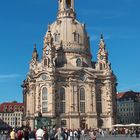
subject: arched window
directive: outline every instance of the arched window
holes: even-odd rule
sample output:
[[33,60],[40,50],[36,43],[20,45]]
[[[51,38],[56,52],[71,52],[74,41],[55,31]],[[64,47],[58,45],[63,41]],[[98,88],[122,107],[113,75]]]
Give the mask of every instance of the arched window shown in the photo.
[[42,90],[42,113],[46,113],[48,110],[48,91],[46,87],[45,86]]
[[71,8],[71,0],[66,0],[66,8]]
[[99,64],[100,70],[104,70],[106,67],[105,63],[101,63]]
[[46,87],[45,86],[42,90],[42,100],[47,100],[48,92]]
[[64,88],[60,88],[60,95],[59,93],[60,97],[60,113],[65,113],[65,89]]
[[81,113],[85,113],[85,89],[84,88],[80,88],[79,98],[80,102],[80,111]]
[[103,70],[103,65],[104,64],[100,63],[100,70]]
[[76,65],[79,67],[83,66],[82,65],[82,62],[80,58],[79,57],[76,61]]
[[54,40],[55,42],[59,42],[60,40],[60,34],[59,33],[55,33],[54,36]]
[[102,94],[100,89],[98,89],[98,91],[96,95],[97,107],[97,112],[98,110],[97,114],[101,114],[102,112]]
[[74,37],[74,42],[75,42],[79,43],[79,39],[80,37],[78,33],[75,32],[73,33]]
[[44,66],[47,66],[47,59],[44,59]]
[[80,91],[80,101],[85,101],[85,92],[84,88],[81,88]]

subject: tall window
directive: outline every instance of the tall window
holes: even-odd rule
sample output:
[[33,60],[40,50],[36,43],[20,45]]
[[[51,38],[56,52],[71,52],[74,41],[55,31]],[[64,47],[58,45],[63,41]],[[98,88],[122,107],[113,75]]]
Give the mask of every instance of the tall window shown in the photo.
[[46,87],[45,86],[42,90],[42,113],[46,113],[48,110],[48,91]]
[[71,6],[71,0],[66,0],[66,8],[70,8]]
[[59,33],[55,33],[54,36],[54,40],[55,42],[59,42],[60,40],[60,34]]
[[47,66],[47,59],[44,59],[44,66]]
[[66,89],[62,88],[60,90],[60,113],[65,113],[65,90]]
[[73,33],[74,37],[74,42],[75,42],[79,43],[79,39],[80,37],[78,33],[75,32]]
[[76,65],[79,67],[83,66],[82,65],[82,62],[80,58],[79,57],[76,61]]
[[99,88],[97,95],[96,94],[97,106],[97,114],[101,114],[102,112],[102,101],[101,90]]
[[80,88],[79,101],[80,99],[80,111],[81,113],[85,113],[85,92],[84,88]]

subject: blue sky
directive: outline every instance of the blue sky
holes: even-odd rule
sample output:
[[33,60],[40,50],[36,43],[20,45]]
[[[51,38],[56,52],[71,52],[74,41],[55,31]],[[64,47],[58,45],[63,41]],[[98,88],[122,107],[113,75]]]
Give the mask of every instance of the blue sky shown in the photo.
[[[91,39],[91,48],[94,60],[96,60],[97,53],[100,34],[103,33],[109,55],[109,59],[112,64],[112,68],[117,77],[118,81],[118,92],[125,91],[129,90],[140,91],[140,62],[139,64],[140,56],[140,10],[139,6],[140,4],[140,0],[79,0],[75,0],[75,7],[77,14],[77,19],[83,23],[86,23],[86,27]],[[35,43],[37,44],[37,48],[41,57],[42,50],[43,44],[43,40],[48,24],[53,22],[56,18],[57,8],[57,0],[1,0],[0,5],[0,102],[13,101],[13,100],[22,101],[22,90],[21,86],[22,82],[25,78],[28,71],[34,44]]]

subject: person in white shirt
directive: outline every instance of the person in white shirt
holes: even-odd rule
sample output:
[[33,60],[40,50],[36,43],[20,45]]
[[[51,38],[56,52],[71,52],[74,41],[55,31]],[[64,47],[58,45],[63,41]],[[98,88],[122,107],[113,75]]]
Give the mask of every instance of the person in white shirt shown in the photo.
[[43,140],[44,133],[43,129],[39,128],[36,132],[36,139],[39,140]]

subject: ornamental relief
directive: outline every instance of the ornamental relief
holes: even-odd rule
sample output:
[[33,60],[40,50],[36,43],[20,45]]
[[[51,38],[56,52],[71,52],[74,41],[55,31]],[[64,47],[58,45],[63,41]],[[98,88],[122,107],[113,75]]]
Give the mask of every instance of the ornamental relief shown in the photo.
[[33,84],[29,86],[30,91],[35,91],[36,89],[36,88],[35,84]]
[[64,49],[78,48],[79,48],[79,50],[85,49],[84,44],[80,44],[68,42],[63,42],[63,44],[62,44]]

